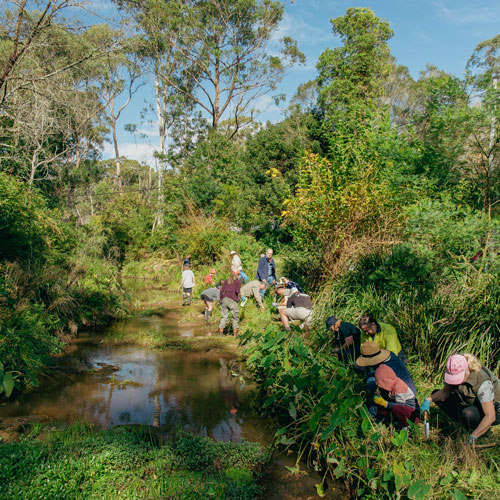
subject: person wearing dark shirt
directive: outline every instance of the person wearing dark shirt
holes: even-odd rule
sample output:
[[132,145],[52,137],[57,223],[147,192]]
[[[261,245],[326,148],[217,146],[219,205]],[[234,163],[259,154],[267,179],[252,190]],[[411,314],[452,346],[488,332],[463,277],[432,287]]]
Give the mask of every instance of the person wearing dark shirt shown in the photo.
[[303,291],[299,284],[293,281],[292,281],[285,277],[281,277],[277,286],[283,287],[286,289],[290,290],[294,288],[295,288],[301,293],[303,293]]
[[417,396],[417,391],[414,382],[405,365],[398,356],[391,351],[385,349],[381,349],[375,341],[368,341],[361,344],[361,355],[356,359],[355,366],[362,370],[368,370],[366,382],[368,389],[375,393],[377,386],[374,371],[379,365],[383,364],[388,366],[394,370],[396,377],[404,381],[413,392],[414,395]]
[[291,331],[289,321],[292,320],[301,320],[300,328],[305,329],[308,333],[312,318],[312,301],[309,295],[301,293],[297,291],[290,295],[287,301],[286,308],[279,309],[280,318],[283,325],[287,331]]
[[[265,255],[261,257],[258,263],[257,273],[256,278],[260,281],[267,281],[270,285],[274,285],[276,281],[276,271],[274,259],[272,258],[273,254],[273,249],[268,249]],[[264,298],[265,291],[264,289],[261,293],[262,298]]]
[[232,320],[233,332],[235,336],[238,336],[239,312],[238,306],[241,284],[238,278],[238,273],[234,271],[229,279],[223,281],[220,292],[221,310],[221,320],[219,326],[219,335],[222,336],[226,325],[229,319],[229,314],[232,314]]
[[334,350],[333,355],[341,360],[345,362],[354,362],[360,354],[360,343],[361,333],[357,327],[350,323],[339,320],[334,316],[330,316],[326,321],[326,327],[328,332],[332,331],[338,334],[338,342],[340,346]]

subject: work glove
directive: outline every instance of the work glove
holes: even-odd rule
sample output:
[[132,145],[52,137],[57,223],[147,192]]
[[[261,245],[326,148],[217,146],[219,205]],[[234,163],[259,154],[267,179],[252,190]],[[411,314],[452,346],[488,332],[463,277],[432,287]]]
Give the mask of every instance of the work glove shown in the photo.
[[477,438],[471,434],[470,434],[468,438],[468,444],[470,445],[474,445],[477,441],[478,438]]
[[276,308],[278,305],[278,303],[276,302],[272,302],[272,306]]
[[387,409],[388,403],[386,400],[379,396],[375,396],[373,399],[374,403],[379,406],[381,406]]
[[430,408],[430,403],[431,403],[426,397],[422,402],[420,406],[420,412],[423,413],[426,411],[429,412]]

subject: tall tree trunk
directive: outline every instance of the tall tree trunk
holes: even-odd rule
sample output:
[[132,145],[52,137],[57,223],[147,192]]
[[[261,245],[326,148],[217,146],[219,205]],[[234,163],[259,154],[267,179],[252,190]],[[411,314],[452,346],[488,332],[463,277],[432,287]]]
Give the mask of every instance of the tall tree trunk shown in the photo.
[[163,224],[163,178],[165,161],[166,127],[161,85],[160,84],[160,79],[158,62],[155,60],[155,82],[156,102],[156,106],[159,130],[160,144],[160,160],[157,165],[158,175],[157,211],[156,218],[153,229],[156,227],[161,227]]
[[112,131],[113,144],[115,153],[116,175],[116,183],[120,194],[122,193],[121,170],[119,150],[118,146],[116,130],[116,120],[114,112],[114,100],[110,99],[109,103],[110,115],[110,119],[111,123]]
[[[494,148],[497,134],[496,129],[496,118],[495,114],[496,108],[494,105],[493,111],[493,115],[491,121],[490,127],[489,144],[488,167],[487,199],[488,208],[491,209],[492,204],[495,200],[492,199],[491,186],[491,182],[493,177],[494,163]],[[498,78],[494,76],[493,81],[493,87],[496,91],[498,83]]]

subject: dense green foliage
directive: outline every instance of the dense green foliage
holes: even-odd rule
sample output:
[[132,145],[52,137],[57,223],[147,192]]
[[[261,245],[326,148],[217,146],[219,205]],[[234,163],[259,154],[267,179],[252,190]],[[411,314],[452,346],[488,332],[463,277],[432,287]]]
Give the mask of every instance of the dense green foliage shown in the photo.
[[465,498],[496,498],[498,455],[493,451],[485,454],[482,460],[476,462],[461,451],[463,444],[455,438],[432,436],[432,440],[426,440],[421,426],[412,425],[409,430],[394,431],[372,420],[364,403],[364,379],[329,354],[335,340],[330,335],[316,334],[311,342],[307,343],[296,333],[291,334],[270,327],[261,333],[247,331],[243,336],[247,365],[254,375],[264,402],[263,407],[268,409],[283,425],[276,433],[277,442],[297,451],[297,463],[291,472],[298,473],[301,466],[300,459],[306,459],[324,478],[317,485],[318,493],[325,490],[329,480],[343,479],[347,481],[355,498],[380,499],[408,498],[420,500],[427,497],[457,500]]
[[[317,62],[318,78],[299,87],[282,122],[261,124],[252,120],[253,100],[275,89],[289,63],[303,59],[293,39],[283,39],[279,57],[266,49],[285,10],[280,2],[248,1],[181,2],[121,0],[115,3],[129,13],[137,38],[130,39],[104,25],[79,30],[57,9],[50,12],[3,11],[5,28],[0,50],[0,360],[7,388],[35,385],[54,355],[79,327],[107,322],[127,311],[119,274],[157,276],[177,284],[181,258],[189,254],[197,274],[216,266],[219,278],[229,272],[228,250],[235,249],[243,258],[244,270],[253,277],[257,260],[266,247],[273,246],[282,274],[300,283],[314,295],[317,332],[330,313],[351,322],[367,310],[395,326],[410,357],[438,370],[450,352],[469,350],[496,370],[500,351],[500,270],[498,259],[500,180],[499,36],[483,41],[473,51],[463,78],[429,65],[416,81],[391,57],[388,42],[393,34],[388,22],[367,8],[351,8],[331,23],[340,45],[325,50]],[[348,383],[349,374],[326,355],[316,356],[297,338],[275,337],[271,329],[249,360],[258,378],[264,367],[277,377],[261,381],[274,399],[268,405],[284,409],[293,422],[285,437],[314,448],[337,476],[347,473],[360,496],[401,493],[419,499],[430,486],[437,496],[449,485],[490,488],[459,476],[430,479],[424,472],[377,459],[377,465],[368,465],[388,443],[370,435],[357,387]],[[128,100],[141,77],[154,87],[160,139],[156,169],[122,157],[114,140],[115,159],[101,161],[98,154],[108,132],[115,139],[120,102]],[[410,450],[413,460],[435,460],[435,449],[416,452],[400,434],[395,457]],[[366,437],[351,460],[336,451],[360,434]],[[209,76],[221,61],[228,65],[213,82]],[[301,383],[310,400],[298,404]],[[346,407],[354,405],[357,410],[347,417]],[[138,125],[129,123],[126,130],[135,133]],[[337,389],[332,377],[346,382]],[[240,43],[233,44],[228,25]]]
[[254,443],[217,443],[208,438],[184,434],[165,442],[150,428],[117,428],[110,431],[94,431],[82,425],[76,425],[64,430],[52,430],[48,438],[39,440],[35,438],[43,429],[37,426],[32,430],[31,435],[19,441],[0,445],[0,464],[3,478],[0,499],[19,500],[26,498],[71,500],[90,499],[101,500],[122,497],[132,500],[157,497],[196,500],[214,499],[247,500],[255,498],[259,491],[255,475],[268,460],[268,453]]

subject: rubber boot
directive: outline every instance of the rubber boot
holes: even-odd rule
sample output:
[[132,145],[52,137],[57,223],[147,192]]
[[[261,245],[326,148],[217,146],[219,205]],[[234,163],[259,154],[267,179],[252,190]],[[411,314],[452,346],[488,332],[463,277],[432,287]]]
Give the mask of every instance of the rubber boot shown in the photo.
[[189,294],[187,298],[187,305],[190,305],[191,303],[191,295]]
[[205,323],[208,324],[209,320],[209,312],[210,311],[206,310],[204,312]]
[[212,311],[208,311],[208,322],[212,321],[211,320],[212,315]]
[[182,306],[185,306],[186,304],[186,294],[183,294],[183,299]]

